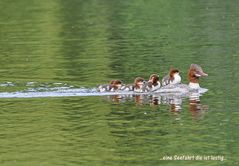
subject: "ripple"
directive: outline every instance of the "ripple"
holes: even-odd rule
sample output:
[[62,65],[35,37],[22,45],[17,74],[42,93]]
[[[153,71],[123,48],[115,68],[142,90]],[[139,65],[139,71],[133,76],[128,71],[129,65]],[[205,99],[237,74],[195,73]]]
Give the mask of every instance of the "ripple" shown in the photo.
[[[133,98],[136,96],[140,96],[141,97],[137,99],[143,100],[147,99],[147,101],[150,96],[153,100],[157,99],[157,101],[161,100],[161,97],[163,103],[167,103],[172,101],[176,103],[186,97],[197,99],[201,95],[201,91],[198,92],[200,93],[190,93],[179,90],[181,89],[173,88],[169,89],[161,88],[159,90],[151,92],[146,92],[142,93],[130,91],[105,92],[99,92],[98,93],[97,88],[90,88],[82,87],[76,88],[73,86],[66,83],[57,82],[53,83],[43,83],[35,82],[30,82],[24,83],[23,90],[18,91],[16,90],[11,90],[11,92],[1,92],[0,94],[0,98],[32,98],[55,97],[60,97],[83,96],[115,96],[122,101],[124,101],[124,99],[128,99]],[[6,82],[1,84],[0,85],[1,86],[14,86],[14,88],[18,88],[22,86],[15,83],[10,82]],[[207,89],[203,89],[203,93],[207,91]]]
[[[54,87],[50,88],[44,87],[38,87],[36,88],[29,88],[25,90],[21,91],[11,92],[1,92],[0,94],[0,98],[32,98],[53,97],[61,97],[82,96],[117,96],[122,99],[124,98],[128,98],[136,96],[143,96],[143,98],[148,98],[148,96],[150,96],[154,98],[161,98],[161,97],[169,99],[175,101],[186,97],[190,97],[190,94],[176,93],[163,93],[155,92],[139,93],[131,91],[132,92],[98,92],[96,88],[86,88],[82,87],[82,88],[62,87]],[[201,96],[201,94],[196,94],[195,93],[191,94],[195,99],[195,96]]]
[[16,85],[11,82],[4,82],[6,83],[1,83],[0,86],[3,87],[11,86],[15,86]]
[[133,92],[121,93],[111,92],[107,92],[103,93],[99,92],[94,88],[90,89],[84,88],[79,88],[71,89],[68,87],[55,87],[53,88],[32,88],[25,91],[13,92],[4,92],[0,93],[0,98],[27,98],[46,97],[61,97],[80,96],[101,96],[110,95],[129,94],[133,94]]

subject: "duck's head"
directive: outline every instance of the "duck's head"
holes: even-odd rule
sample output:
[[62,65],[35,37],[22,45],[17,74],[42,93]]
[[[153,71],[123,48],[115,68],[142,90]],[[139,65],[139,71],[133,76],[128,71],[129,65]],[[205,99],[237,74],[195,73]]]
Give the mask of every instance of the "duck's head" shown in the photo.
[[179,75],[180,71],[177,69],[172,68],[171,70],[170,68],[170,73],[169,74],[170,78],[174,78],[175,75]]
[[136,89],[142,88],[143,84],[145,84],[145,82],[144,78],[140,77],[137,77],[134,82],[134,85]]
[[181,79],[180,72],[178,69],[171,68],[169,73],[169,77],[170,81],[172,84],[176,84],[181,83]]
[[111,80],[110,83],[111,87],[112,85],[113,87],[118,89],[119,88],[122,86],[122,81],[120,80]]
[[190,68],[188,72],[188,79],[190,83],[199,83],[199,79],[200,77],[204,77],[209,76],[207,75],[209,74],[205,73],[204,72],[200,66],[196,64],[191,64]]
[[178,69],[171,68],[170,70],[169,77],[170,75],[170,80],[175,82],[176,83],[181,83],[181,79],[180,72]]
[[152,82],[153,86],[155,84],[158,84],[159,78],[160,77],[156,74],[152,74],[151,76],[150,74],[149,82]]

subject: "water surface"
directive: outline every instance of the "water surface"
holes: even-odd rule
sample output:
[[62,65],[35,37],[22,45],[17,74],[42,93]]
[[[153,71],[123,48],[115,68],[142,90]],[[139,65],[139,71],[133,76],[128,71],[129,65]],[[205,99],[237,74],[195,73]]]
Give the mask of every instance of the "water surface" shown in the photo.
[[[188,97],[173,99],[150,95],[114,96],[62,96],[26,98],[1,98],[0,108],[0,161],[1,165],[133,165],[237,165],[239,152],[238,141],[238,95],[239,87],[238,83],[239,47],[239,6],[238,1],[207,0],[197,1],[171,1],[153,0],[149,1],[139,0],[128,1],[70,0],[34,1],[28,0],[14,1],[0,0],[0,58],[0,90],[1,94],[7,93],[45,91],[60,88],[93,89],[99,84],[106,83],[110,80],[118,78],[127,83],[132,83],[135,77],[140,76],[146,79],[153,73],[158,73],[161,78],[168,73],[171,66],[179,69],[183,78],[183,82],[187,83],[187,71],[191,63],[200,64],[209,77],[201,80],[200,86],[210,90],[195,101]],[[163,157],[176,155],[224,156],[225,161],[162,161]]]

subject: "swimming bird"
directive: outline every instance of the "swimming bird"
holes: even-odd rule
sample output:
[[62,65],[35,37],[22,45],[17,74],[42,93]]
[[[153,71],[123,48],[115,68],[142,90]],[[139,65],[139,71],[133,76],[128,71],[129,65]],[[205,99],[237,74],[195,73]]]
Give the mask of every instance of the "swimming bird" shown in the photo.
[[170,70],[169,74],[164,77],[163,77],[162,81],[162,85],[164,86],[170,84],[177,84],[181,83],[181,78],[180,73],[178,69],[173,69],[174,68],[170,69]]
[[146,80],[145,82],[144,78],[141,77],[137,77],[134,82],[133,91],[136,92],[147,92],[148,91],[146,85]]
[[120,90],[120,89],[122,86],[122,81],[117,79],[116,80],[112,80],[108,83],[110,84],[99,85],[97,89],[99,92],[113,92],[119,90]]
[[149,91],[154,91],[160,88],[161,86],[161,84],[159,80],[159,76],[157,74],[153,74],[151,75],[150,76],[149,80],[146,84],[146,89]]

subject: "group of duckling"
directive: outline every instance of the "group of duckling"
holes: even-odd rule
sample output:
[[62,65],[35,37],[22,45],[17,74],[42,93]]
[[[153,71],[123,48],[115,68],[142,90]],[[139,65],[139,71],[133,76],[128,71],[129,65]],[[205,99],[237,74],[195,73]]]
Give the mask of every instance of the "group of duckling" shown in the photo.
[[204,73],[204,72],[200,66],[200,65],[195,64],[191,64],[189,69],[188,72],[188,77],[189,83],[188,85],[182,84],[181,83],[181,78],[180,73],[178,69],[171,68],[169,74],[164,77],[163,78],[161,82],[160,83],[159,76],[156,74],[151,74],[148,81],[141,77],[136,77],[133,84],[125,84],[120,80],[112,80],[107,84],[101,85],[97,88],[99,92],[125,92],[129,91],[140,92],[151,92],[155,91],[159,89],[163,89],[164,91],[168,88],[170,92],[172,92],[172,88],[178,87],[182,89],[182,90],[186,89],[187,90],[196,90],[200,89],[199,82],[199,78],[202,77],[208,76],[208,74]]
[[154,91],[158,89],[162,86],[165,86],[169,84],[177,84],[181,83],[181,77],[178,69],[171,69],[168,75],[162,78],[162,85],[161,83],[158,74],[151,74],[148,81],[141,77],[136,77],[133,84],[124,84],[121,80],[115,79],[117,80],[112,80],[108,83],[110,84],[99,85],[98,87],[98,91],[101,92],[109,92],[124,91],[145,92],[149,92]]

